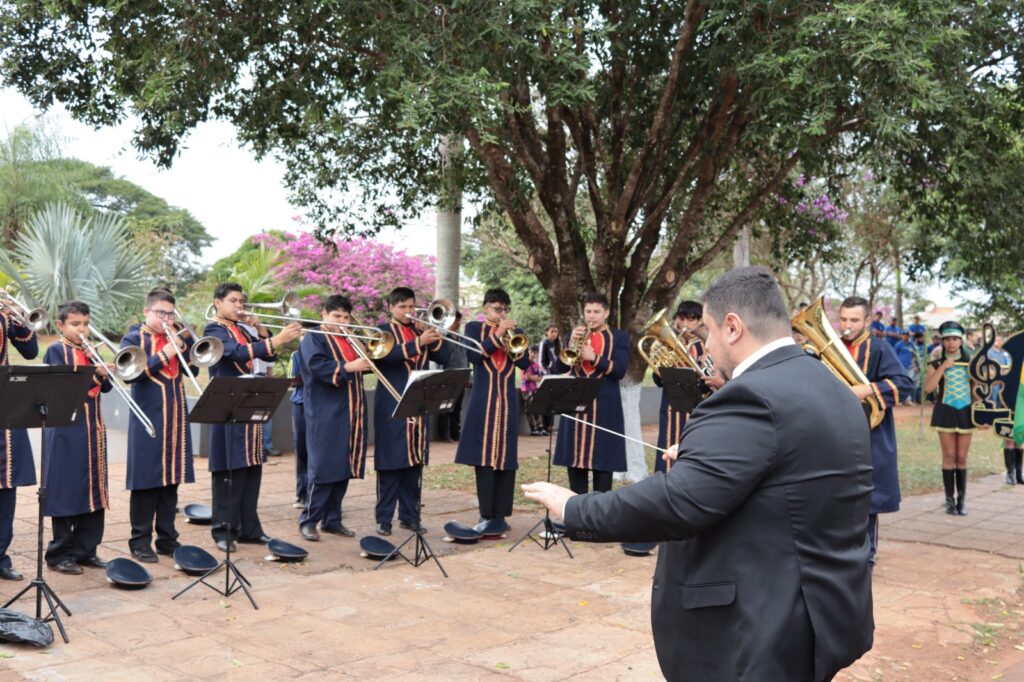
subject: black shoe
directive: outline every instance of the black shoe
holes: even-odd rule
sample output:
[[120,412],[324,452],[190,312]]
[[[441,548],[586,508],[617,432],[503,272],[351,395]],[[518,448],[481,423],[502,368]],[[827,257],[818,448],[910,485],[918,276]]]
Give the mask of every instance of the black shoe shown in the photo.
[[392,533],[392,523],[377,523],[376,530],[377,534],[384,536],[390,536]]
[[1022,465],[1024,465],[1024,452],[1020,449],[1015,449],[1014,458],[1015,480],[1017,484],[1024,484],[1024,472],[1022,472]]
[[300,527],[300,532],[303,538],[309,541],[320,541],[320,536],[315,526],[313,525],[308,525]]
[[343,525],[337,527],[325,528],[321,528],[321,532],[336,535],[347,537],[354,537],[355,532]]
[[80,565],[93,568],[104,569],[107,567],[107,562],[94,555],[87,559],[76,562]]
[[84,572],[82,568],[72,560],[68,559],[61,562],[55,565],[50,566],[51,569],[61,573],[72,575],[78,575]]
[[[229,545],[228,541],[224,540],[220,540],[216,542],[216,546],[219,551],[226,552],[228,551]],[[234,542],[230,542],[230,551],[233,552],[237,551],[237,546]]]
[[293,508],[298,509],[303,509],[307,506],[306,501],[301,498],[296,498],[292,505]]
[[400,528],[413,531],[416,531],[418,525],[420,532],[424,533],[428,532],[428,528],[414,521],[412,522],[400,521]]
[[259,536],[255,538],[241,538],[237,541],[243,544],[265,544],[271,541],[273,538],[269,536],[264,533]]
[[957,515],[956,504],[954,498],[948,495],[945,499],[945,513],[952,515]]
[[11,581],[19,581],[23,580],[23,575],[11,567],[0,568],[0,579]]
[[956,507],[956,514],[962,516],[968,515],[965,505],[964,497],[957,498]]
[[158,556],[150,548],[146,547],[145,548],[133,549],[131,551],[132,556],[141,562],[150,563],[158,563]]
[[172,556],[175,550],[182,546],[181,543],[175,542],[174,546],[169,549],[162,547],[158,545],[156,548],[156,554],[166,556]]

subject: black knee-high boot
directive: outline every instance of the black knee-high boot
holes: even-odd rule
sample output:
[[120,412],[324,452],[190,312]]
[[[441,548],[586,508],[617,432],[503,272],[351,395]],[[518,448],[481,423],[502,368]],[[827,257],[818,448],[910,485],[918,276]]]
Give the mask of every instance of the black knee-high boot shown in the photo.
[[957,495],[956,510],[958,515],[968,515],[965,506],[965,492],[967,480],[967,470],[965,469],[955,469],[956,475],[956,483]]
[[1008,485],[1015,485],[1015,450],[1011,448],[1004,448],[1004,465],[1006,469],[1005,482]]
[[954,469],[942,469],[942,476],[945,492],[945,510],[947,514],[956,515],[956,509],[954,495]]
[[1020,448],[1014,448],[1015,479],[1017,484],[1024,484],[1024,477],[1022,477],[1022,464],[1024,464],[1024,451]]

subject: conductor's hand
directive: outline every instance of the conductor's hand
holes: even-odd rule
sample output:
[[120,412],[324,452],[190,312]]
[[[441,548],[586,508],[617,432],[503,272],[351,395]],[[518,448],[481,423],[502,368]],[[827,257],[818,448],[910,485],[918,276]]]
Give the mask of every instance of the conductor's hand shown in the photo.
[[436,329],[432,327],[429,327],[420,334],[419,338],[421,346],[427,346],[435,344],[442,339],[440,332]]
[[678,458],[678,443],[669,447],[662,455],[662,459],[666,462],[675,462]]
[[285,326],[276,336],[272,337],[272,340],[275,346],[278,346],[286,344],[299,338],[302,332],[302,326],[296,321]]
[[370,362],[366,359],[362,358],[358,358],[355,360],[349,361],[345,363],[344,367],[346,371],[351,373],[358,372],[363,372],[370,371]]
[[563,521],[563,510],[568,499],[577,495],[570,490],[547,482],[537,482],[530,484],[525,484],[521,486],[526,497],[545,506],[553,517],[559,521]]

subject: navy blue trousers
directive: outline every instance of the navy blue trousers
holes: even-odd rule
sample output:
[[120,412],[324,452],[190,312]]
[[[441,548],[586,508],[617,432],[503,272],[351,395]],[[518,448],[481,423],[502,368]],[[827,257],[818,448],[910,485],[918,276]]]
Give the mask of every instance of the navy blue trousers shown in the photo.
[[0,568],[12,568],[11,558],[7,555],[7,551],[13,539],[13,522],[15,513],[17,488],[0,489]]
[[419,483],[422,464],[402,469],[395,470],[377,471],[377,501],[375,515],[377,523],[391,523],[394,515],[395,507],[397,502],[399,520],[408,523],[415,523],[418,519]]
[[307,501],[308,487],[307,475],[308,453],[306,446],[306,424],[304,414],[304,407],[302,403],[292,403],[292,424],[296,458],[296,498],[301,501]]
[[341,508],[344,497],[347,491],[349,480],[327,483],[311,483],[310,488],[310,494],[307,498],[307,503],[299,519],[299,527],[314,526],[318,523],[325,529],[337,529],[341,524]]

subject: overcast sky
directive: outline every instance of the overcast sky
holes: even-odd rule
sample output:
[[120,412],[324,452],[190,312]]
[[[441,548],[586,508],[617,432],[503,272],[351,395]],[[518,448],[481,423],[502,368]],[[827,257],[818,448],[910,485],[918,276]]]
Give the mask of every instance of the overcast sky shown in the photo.
[[[303,212],[290,204],[283,184],[284,166],[271,159],[257,161],[250,151],[240,148],[231,124],[219,121],[203,123],[186,139],[171,169],[161,170],[148,160],[140,159],[131,146],[132,127],[130,122],[96,130],[75,121],[60,107],[47,113],[48,120],[67,140],[65,152],[69,156],[112,168],[115,173],[141,186],[175,206],[187,209],[203,224],[215,240],[200,256],[207,265],[237,249],[244,237],[270,229],[296,229],[295,217]],[[400,246],[412,254],[436,255],[434,215],[426,215],[417,221],[406,224],[403,230],[383,233],[380,239]],[[32,118],[35,114],[29,102],[13,89],[0,89],[0,133]],[[930,287],[926,295],[941,306],[955,303],[943,287]]]

